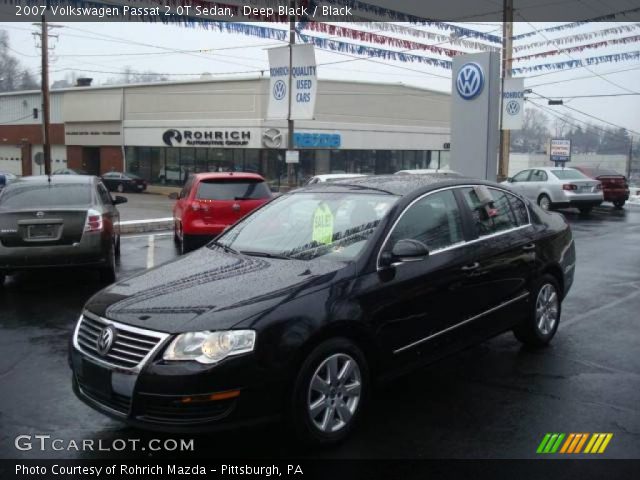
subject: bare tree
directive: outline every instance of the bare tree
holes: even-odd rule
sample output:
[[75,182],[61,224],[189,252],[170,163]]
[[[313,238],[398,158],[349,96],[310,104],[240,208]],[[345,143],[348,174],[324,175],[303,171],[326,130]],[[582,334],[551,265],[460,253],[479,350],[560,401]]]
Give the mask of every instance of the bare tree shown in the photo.
[[0,92],[23,90],[37,89],[39,85],[32,73],[25,68],[21,66],[19,60],[10,54],[9,45],[9,36],[6,31],[0,30]]

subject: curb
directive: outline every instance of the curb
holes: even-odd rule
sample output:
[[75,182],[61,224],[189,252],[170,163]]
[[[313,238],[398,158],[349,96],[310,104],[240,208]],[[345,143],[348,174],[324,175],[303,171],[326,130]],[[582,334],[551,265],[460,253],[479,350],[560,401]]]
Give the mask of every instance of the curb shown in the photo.
[[163,218],[140,220],[123,221],[119,223],[121,234],[153,232],[158,231],[164,231],[173,229],[174,222],[172,217],[167,218]]

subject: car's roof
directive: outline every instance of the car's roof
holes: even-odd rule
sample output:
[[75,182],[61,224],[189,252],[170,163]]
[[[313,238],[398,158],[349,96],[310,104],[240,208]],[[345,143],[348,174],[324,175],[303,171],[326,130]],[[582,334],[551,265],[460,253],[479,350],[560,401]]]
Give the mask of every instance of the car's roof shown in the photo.
[[370,193],[381,192],[394,195],[404,196],[419,190],[424,191],[441,187],[472,184],[482,184],[505,188],[493,182],[438,173],[434,174],[408,175],[390,175],[368,176],[339,180],[334,182],[318,183],[296,189],[296,193],[307,191],[340,192],[360,190],[365,194],[369,189]]
[[216,179],[235,178],[244,179],[248,179],[265,180],[262,176],[258,174],[246,172],[203,172],[193,174],[195,178],[199,180]]
[[624,175],[616,171],[611,169],[594,167],[588,166],[574,166],[573,168],[581,171],[590,175],[599,176],[617,176],[624,177]]
[[337,174],[322,174],[316,175],[312,178],[325,179],[331,179],[350,178],[354,178],[366,176],[365,174],[345,173],[339,173]]
[[533,170],[554,171],[569,170],[573,170],[577,171],[577,170],[571,167],[565,167],[545,166],[542,166],[538,167],[532,167],[522,170]]
[[31,176],[21,177],[11,184],[13,185],[36,184],[44,184],[49,183],[53,185],[56,184],[90,184],[96,181],[98,177],[87,175],[52,175],[49,177],[45,175],[40,175],[38,176]]

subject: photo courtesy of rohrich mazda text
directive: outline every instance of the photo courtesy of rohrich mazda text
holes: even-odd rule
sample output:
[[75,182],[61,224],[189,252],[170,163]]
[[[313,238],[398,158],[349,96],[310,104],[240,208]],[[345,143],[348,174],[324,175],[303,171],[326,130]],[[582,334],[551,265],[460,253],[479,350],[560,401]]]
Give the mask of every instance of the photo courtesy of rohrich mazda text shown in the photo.
[[83,478],[272,477],[353,480],[635,478],[640,470],[640,336],[637,323],[640,301],[640,5],[634,0],[393,1],[389,0],[135,0],[0,0],[0,478]]

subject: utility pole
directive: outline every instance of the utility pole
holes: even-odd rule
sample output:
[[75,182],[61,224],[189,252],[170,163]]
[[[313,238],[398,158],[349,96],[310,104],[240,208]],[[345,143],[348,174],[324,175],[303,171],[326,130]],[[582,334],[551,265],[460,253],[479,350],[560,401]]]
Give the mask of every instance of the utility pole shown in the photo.
[[[295,16],[296,0],[289,0],[289,11],[288,15],[289,19],[289,40],[288,91],[288,120],[287,151],[294,151],[294,121],[291,116],[292,108],[293,78],[292,74],[293,60],[293,46],[296,40],[295,35]],[[290,188],[294,188],[294,178],[295,168],[293,163],[287,163],[287,174],[288,184]]]
[[[502,87],[501,96],[504,89],[504,84],[505,78],[511,77],[512,61],[513,51],[512,47],[513,27],[513,0],[504,0],[503,7],[503,34],[502,57]],[[498,181],[503,181],[508,177],[510,146],[510,130],[502,130],[503,117],[501,112],[500,133],[499,164],[498,173]],[[502,97],[501,104],[504,100]]]
[[45,175],[51,175],[51,156],[50,133],[50,106],[49,83],[48,60],[48,26],[46,20],[46,11],[48,8],[48,1],[47,6],[43,12],[41,19],[41,41],[42,61],[41,72],[42,76],[41,81],[42,100],[43,124],[43,157],[45,169]]

